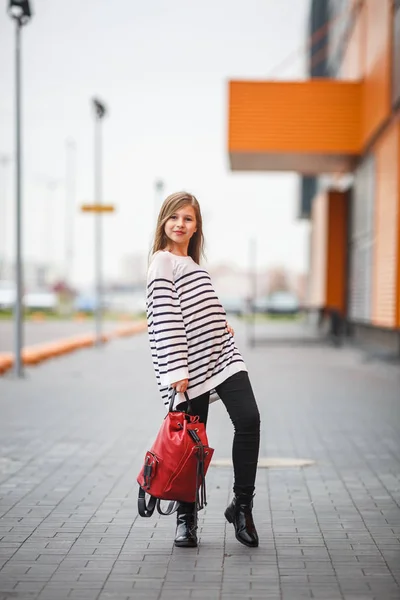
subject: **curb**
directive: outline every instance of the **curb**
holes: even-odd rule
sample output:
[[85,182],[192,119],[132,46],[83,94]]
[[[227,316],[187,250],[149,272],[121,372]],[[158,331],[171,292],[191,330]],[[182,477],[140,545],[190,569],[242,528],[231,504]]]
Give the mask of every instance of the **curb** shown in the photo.
[[[95,346],[96,336],[93,334],[81,334],[50,342],[28,346],[22,350],[22,363],[29,366],[38,364],[43,361],[87,347]],[[147,326],[146,320],[127,326],[120,327],[110,332],[103,334],[101,337],[102,342],[105,343],[115,338],[131,336],[146,330]],[[0,353],[0,375],[2,375],[12,368],[14,364],[14,355],[8,352],[6,353]]]

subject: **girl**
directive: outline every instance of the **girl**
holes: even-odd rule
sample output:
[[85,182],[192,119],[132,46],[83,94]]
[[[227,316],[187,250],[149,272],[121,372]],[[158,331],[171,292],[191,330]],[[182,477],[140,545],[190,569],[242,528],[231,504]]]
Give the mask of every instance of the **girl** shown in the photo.
[[[181,393],[187,392],[192,406],[192,413],[199,416],[200,421],[206,424],[211,390],[215,390],[225,406],[234,425],[233,456],[234,476],[234,498],[225,511],[225,518],[234,525],[237,540],[249,547],[258,547],[258,537],[252,516],[253,498],[259,448],[260,417],[245,364],[235,344],[232,328],[227,324],[225,312],[214,290],[208,273],[199,266],[204,244],[200,207],[195,197],[187,192],[179,192],[169,196],[164,202],[159,213],[148,274],[147,316],[151,350],[157,381],[164,405],[168,406],[173,387],[177,391],[174,409],[187,410],[187,402],[178,401]],[[180,502],[177,514],[176,546],[187,547],[197,546],[195,504]]]

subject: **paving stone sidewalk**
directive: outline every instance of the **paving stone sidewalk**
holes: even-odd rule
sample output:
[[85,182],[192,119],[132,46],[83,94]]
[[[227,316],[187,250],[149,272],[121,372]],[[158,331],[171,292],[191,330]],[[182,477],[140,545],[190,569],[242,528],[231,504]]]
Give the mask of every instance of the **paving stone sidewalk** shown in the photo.
[[[210,467],[208,478],[208,507],[200,513],[200,546],[196,549],[178,549],[173,547],[174,517],[139,518],[136,507],[136,477],[146,448],[154,438],[164,413],[157,394],[145,335],[118,340],[100,349],[83,350],[28,370],[25,381],[15,381],[9,375],[0,379],[0,600],[187,600],[269,599],[274,600],[400,600],[400,373],[397,367],[365,362],[357,351],[313,345],[304,348],[278,347],[246,348],[239,331],[238,342],[247,363],[260,408],[262,423],[262,457],[315,459],[315,465],[303,468],[259,469],[254,513],[261,541],[259,549],[247,549],[235,540],[232,526],[225,522],[222,514],[231,495],[232,468]],[[230,458],[232,427],[221,401],[210,408],[209,438],[217,459]]]

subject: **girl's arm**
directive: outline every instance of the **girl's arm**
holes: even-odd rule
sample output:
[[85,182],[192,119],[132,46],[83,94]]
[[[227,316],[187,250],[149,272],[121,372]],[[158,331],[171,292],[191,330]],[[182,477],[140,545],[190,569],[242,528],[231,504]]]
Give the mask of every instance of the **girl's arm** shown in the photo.
[[173,267],[171,258],[168,253],[160,252],[154,257],[149,269],[148,278],[147,315],[151,349],[157,376],[164,387],[183,383],[189,376],[187,354],[187,338],[179,299],[173,279]]

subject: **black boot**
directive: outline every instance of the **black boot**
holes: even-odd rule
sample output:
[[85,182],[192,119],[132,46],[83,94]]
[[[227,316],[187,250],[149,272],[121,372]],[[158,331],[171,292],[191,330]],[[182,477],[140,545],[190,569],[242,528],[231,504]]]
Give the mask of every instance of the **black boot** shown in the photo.
[[197,519],[195,503],[186,503],[180,502],[177,512],[177,525],[175,541],[175,546],[182,547],[195,547],[198,545],[197,534]]
[[240,495],[235,495],[231,503],[227,508],[225,512],[225,516],[228,521],[234,525],[236,539],[243,544],[250,547],[258,547],[259,543],[258,535],[254,523],[252,514],[253,500],[253,495],[242,494]]

